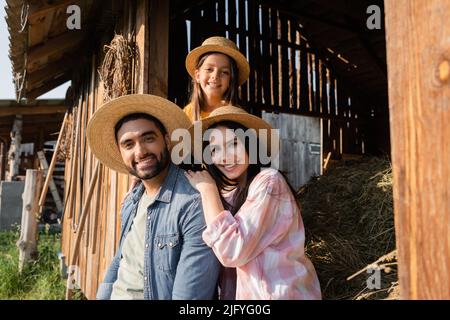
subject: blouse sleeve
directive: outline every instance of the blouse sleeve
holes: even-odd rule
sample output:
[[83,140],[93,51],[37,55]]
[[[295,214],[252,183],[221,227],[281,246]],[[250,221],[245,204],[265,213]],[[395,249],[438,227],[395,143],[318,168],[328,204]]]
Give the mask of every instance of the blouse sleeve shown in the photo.
[[240,267],[257,256],[267,247],[276,243],[286,235],[293,221],[293,214],[299,212],[295,209],[297,204],[286,182],[279,172],[269,169],[270,173],[257,175],[249,189],[248,197],[235,216],[226,210],[220,213],[207,227],[203,233],[203,239],[207,245],[211,247],[222,264],[227,267]]

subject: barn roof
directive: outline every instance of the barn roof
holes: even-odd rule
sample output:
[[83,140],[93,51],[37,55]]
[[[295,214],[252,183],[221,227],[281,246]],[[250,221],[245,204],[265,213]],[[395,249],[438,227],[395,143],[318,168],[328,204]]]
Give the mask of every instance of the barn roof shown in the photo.
[[[18,98],[25,97],[31,100],[44,93],[71,79],[73,70],[78,67],[82,54],[89,45],[90,38],[101,22],[95,15],[99,6],[105,6],[104,1],[83,0],[7,0],[7,19],[10,35],[10,58],[12,62]],[[387,75],[384,25],[381,30],[369,30],[366,25],[368,17],[367,8],[371,5],[377,5],[381,10],[384,24],[384,11],[383,0],[279,0],[275,1],[265,0],[262,4],[277,8],[297,17],[304,30],[303,34],[311,45],[325,58],[331,68],[355,91],[387,106]],[[67,13],[66,9],[69,4],[76,4],[80,6],[82,15],[82,25],[88,25],[80,30],[68,30],[66,26]],[[173,0],[172,7],[186,9],[204,1],[194,0]],[[28,18],[28,23],[21,27],[24,16]]]
[[22,141],[26,142],[34,140],[42,134],[44,139],[49,138],[52,133],[58,132],[67,107],[64,100],[59,99],[37,100],[32,103],[17,102],[14,100],[9,100],[5,99],[0,101],[0,138],[4,141],[10,141],[10,134],[16,115],[22,115],[23,123]]
[[7,0],[6,13],[6,19],[10,36],[10,47],[9,56],[12,63],[15,87],[18,100],[23,97],[31,100],[71,79],[71,72],[76,67],[80,57],[78,53],[86,40],[88,29],[74,30],[68,30],[66,23],[68,15],[66,11],[69,4],[77,4],[81,10],[82,24],[87,21],[93,4],[92,0],[77,1],[71,0],[56,0],[52,1],[40,0],[25,1],[21,0]]

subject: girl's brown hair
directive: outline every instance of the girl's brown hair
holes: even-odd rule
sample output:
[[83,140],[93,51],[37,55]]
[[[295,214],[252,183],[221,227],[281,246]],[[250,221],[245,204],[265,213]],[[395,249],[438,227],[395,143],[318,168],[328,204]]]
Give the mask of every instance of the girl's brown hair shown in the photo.
[[[237,65],[234,59],[223,53],[219,52],[208,52],[199,57],[195,70],[199,70],[208,56],[219,53],[225,55],[228,59],[230,63],[230,83],[228,88],[224,94],[223,99],[226,104],[237,105],[239,100],[238,95],[238,70]],[[190,101],[193,105],[193,113],[194,121],[200,120],[200,112],[205,104],[202,90],[199,83],[192,77],[192,85]]]

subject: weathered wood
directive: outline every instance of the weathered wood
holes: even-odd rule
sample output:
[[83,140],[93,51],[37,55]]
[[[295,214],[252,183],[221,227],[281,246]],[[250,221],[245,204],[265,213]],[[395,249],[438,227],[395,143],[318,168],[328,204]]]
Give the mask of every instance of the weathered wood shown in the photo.
[[149,39],[148,50],[149,48],[148,60],[144,61],[148,65],[149,71],[148,81],[149,93],[163,97],[167,97],[168,93],[168,68],[169,46],[169,23],[170,15],[169,8],[170,2],[165,0],[153,0],[150,2],[149,25]]
[[11,182],[19,172],[20,158],[21,150],[20,152],[22,137],[22,131],[23,121],[21,115],[17,115],[14,121],[12,130],[10,134],[11,140],[10,148],[8,154],[9,166],[9,170],[7,180]]
[[[62,202],[54,181],[53,177],[50,177],[49,187],[53,198],[55,202],[58,212],[62,212],[63,208]],[[48,175],[48,167],[49,169],[48,163],[45,157],[45,155],[43,151],[38,151],[37,154],[41,167],[44,172],[44,175]]]
[[48,188],[49,185],[52,179],[53,171],[55,167],[57,159],[57,153],[58,153],[62,137],[64,133],[66,127],[67,117],[68,113],[66,113],[63,121],[61,127],[57,142],[56,143],[55,148],[50,165],[48,169],[48,171],[39,201],[39,206],[43,207],[45,204],[45,200]]
[[[136,93],[149,93],[149,32],[150,34],[149,25],[149,7],[150,5],[149,0],[137,0],[136,21],[136,36],[137,64],[135,74],[136,80]],[[156,17],[152,17],[153,20]]]
[[[97,183],[101,164],[97,161],[96,167],[90,181],[89,187],[86,199],[83,205],[76,232],[75,242],[72,249],[72,254],[68,262],[70,266],[74,266],[77,264],[77,260],[79,255],[79,248],[85,224],[86,223],[90,207],[91,199],[94,192],[96,183]],[[72,290],[70,284],[68,284],[66,294],[66,299],[70,299]],[[70,281],[72,277],[68,276],[68,281]]]
[[385,0],[389,86],[390,128],[391,132],[394,197],[394,203],[399,270],[400,298],[405,299],[450,299],[450,222],[449,218],[450,206],[450,147],[449,143],[450,131],[450,70],[450,25],[447,20],[450,9],[450,1],[434,0],[425,1]]
[[67,32],[49,40],[45,44],[41,44],[36,46],[29,49],[27,57],[27,71],[32,72],[36,70],[41,61],[47,61],[48,57],[55,54],[63,52],[78,45],[82,40],[84,35],[82,31],[67,31]]
[[0,117],[5,117],[15,115],[35,115],[48,114],[63,113],[67,111],[67,107],[63,105],[55,105],[53,106],[42,106],[26,107],[20,106],[14,107],[0,108]]
[[[239,23],[239,29],[237,32],[239,35],[239,40],[237,44],[241,52],[247,57],[247,39],[244,33],[246,30],[246,25],[245,2],[242,0],[238,0],[238,5],[237,7],[239,18],[237,23]],[[241,101],[247,105],[249,97],[248,93],[249,91],[248,86],[249,88],[249,81],[247,80],[240,88],[241,97]]]
[[43,178],[43,172],[40,170],[35,170],[27,169],[26,174],[24,192],[22,196],[23,203],[20,238],[17,243],[19,250],[19,272],[22,272],[25,266],[28,261],[37,259],[38,252],[37,247],[38,225],[38,213],[39,209],[38,202],[40,190]]

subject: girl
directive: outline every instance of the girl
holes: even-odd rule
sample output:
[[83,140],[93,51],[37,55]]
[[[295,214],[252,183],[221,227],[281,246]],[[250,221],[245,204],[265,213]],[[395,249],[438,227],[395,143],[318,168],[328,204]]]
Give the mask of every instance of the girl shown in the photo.
[[[207,165],[207,171],[192,172],[188,171],[186,175],[192,185],[200,192],[207,226],[203,234],[203,239],[214,251],[218,258],[225,267],[236,268],[236,281],[230,268],[220,279],[221,297],[226,299],[233,298],[234,283],[236,283],[235,299],[321,299],[320,285],[314,267],[304,253],[304,229],[299,207],[292,190],[280,172],[271,168],[262,169],[261,162],[251,163],[249,138],[242,141],[240,136],[234,132],[238,129],[255,129],[259,138],[260,129],[268,130],[268,141],[270,141],[270,125],[260,118],[249,114],[237,107],[224,106],[213,111],[209,117],[201,120],[202,130],[212,129],[206,145],[211,156],[211,165]],[[266,149],[270,150],[270,145],[266,144]]]
[[248,62],[239,50],[234,42],[228,39],[221,37],[212,37],[205,40],[200,47],[193,49],[186,58],[186,68],[192,79],[192,86],[190,102],[183,110],[193,122],[205,118],[216,108],[226,104],[238,105],[238,87],[248,79],[250,70]]

